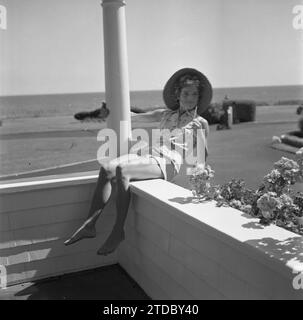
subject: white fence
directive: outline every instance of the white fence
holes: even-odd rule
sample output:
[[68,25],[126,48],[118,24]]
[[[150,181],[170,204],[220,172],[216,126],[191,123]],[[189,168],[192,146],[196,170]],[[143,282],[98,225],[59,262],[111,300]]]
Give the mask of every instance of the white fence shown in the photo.
[[214,203],[193,203],[189,190],[162,180],[141,181],[132,183],[132,202],[126,224],[126,238],[116,253],[103,257],[95,254],[112,228],[115,212],[112,201],[97,224],[97,238],[84,240],[76,244],[66,247],[63,242],[80,224],[86,215],[98,173],[78,175],[53,176],[47,180],[35,179],[0,185],[0,265],[4,265],[7,273],[7,285],[35,280],[116,263],[120,264],[151,298],[160,299],[303,299],[303,289],[293,286],[295,277],[303,270],[303,241],[302,237],[275,226],[261,227],[257,220],[231,208],[217,208]]

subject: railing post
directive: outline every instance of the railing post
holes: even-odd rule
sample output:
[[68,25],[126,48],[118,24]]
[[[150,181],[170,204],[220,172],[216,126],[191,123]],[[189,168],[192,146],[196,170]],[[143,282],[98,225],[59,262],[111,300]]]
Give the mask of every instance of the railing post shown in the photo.
[[126,33],[125,12],[125,0],[103,0],[101,4],[103,8],[103,21],[104,43],[105,84],[105,92],[106,102],[110,112],[107,122],[108,128],[112,129],[117,133],[118,141],[118,156],[128,152],[127,147],[128,139],[131,138],[131,127],[130,104],[128,68]]

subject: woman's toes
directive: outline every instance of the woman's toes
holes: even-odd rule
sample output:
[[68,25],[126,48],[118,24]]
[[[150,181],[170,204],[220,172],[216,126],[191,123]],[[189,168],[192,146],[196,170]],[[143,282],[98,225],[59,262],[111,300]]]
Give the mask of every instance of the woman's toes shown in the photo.
[[94,227],[91,227],[83,226],[77,230],[72,236],[72,237],[65,241],[64,243],[65,245],[69,245],[81,240],[85,238],[92,238],[96,236],[96,231]]

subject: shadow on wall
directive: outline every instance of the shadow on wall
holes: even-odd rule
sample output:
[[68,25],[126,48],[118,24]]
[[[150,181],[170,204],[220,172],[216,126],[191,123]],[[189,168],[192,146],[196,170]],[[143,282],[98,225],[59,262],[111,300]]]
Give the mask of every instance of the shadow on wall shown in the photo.
[[[297,237],[291,238],[281,241],[271,238],[265,238],[246,241],[249,244],[261,249],[264,253],[270,256],[275,255],[279,260],[284,262],[288,265],[291,262],[303,263],[303,239],[302,235]],[[295,256],[297,258],[294,260]]]

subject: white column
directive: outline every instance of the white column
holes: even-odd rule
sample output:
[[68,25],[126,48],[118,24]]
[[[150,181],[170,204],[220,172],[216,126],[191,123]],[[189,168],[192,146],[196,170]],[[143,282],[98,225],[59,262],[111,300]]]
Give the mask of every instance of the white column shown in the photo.
[[125,147],[130,137],[131,139],[131,126],[130,105],[129,86],[127,49],[126,34],[125,11],[125,0],[102,0],[103,14],[104,50],[105,78],[106,102],[110,112],[107,122],[107,127],[116,131],[118,138],[118,156],[127,152],[127,149],[123,150],[119,153],[120,145]]

